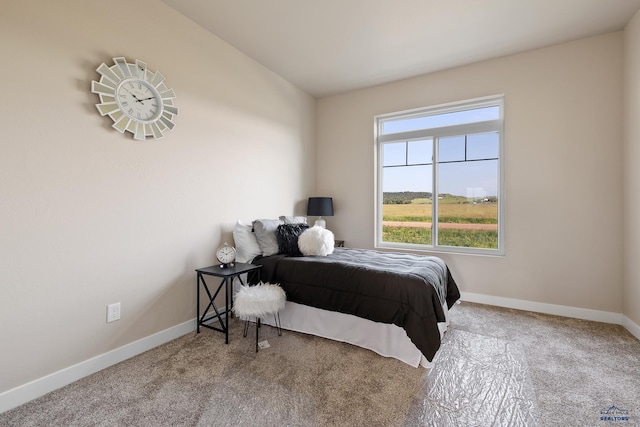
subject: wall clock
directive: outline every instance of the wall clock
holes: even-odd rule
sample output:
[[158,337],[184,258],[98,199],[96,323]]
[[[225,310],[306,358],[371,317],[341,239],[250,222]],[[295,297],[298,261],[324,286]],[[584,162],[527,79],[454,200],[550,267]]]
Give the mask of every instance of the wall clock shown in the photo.
[[175,126],[172,121],[173,117],[179,113],[173,102],[176,93],[165,85],[162,73],[149,71],[145,62],[138,60],[133,63],[128,63],[124,57],[113,58],[114,64],[109,66],[105,63],[101,64],[96,70],[101,76],[100,81],[92,81],[91,92],[99,95],[101,102],[95,105],[102,116],[108,115],[113,121],[112,127],[122,133],[126,131],[131,133],[136,140],[145,140],[147,136],[153,136],[156,140],[162,138],[165,131],[170,130]]

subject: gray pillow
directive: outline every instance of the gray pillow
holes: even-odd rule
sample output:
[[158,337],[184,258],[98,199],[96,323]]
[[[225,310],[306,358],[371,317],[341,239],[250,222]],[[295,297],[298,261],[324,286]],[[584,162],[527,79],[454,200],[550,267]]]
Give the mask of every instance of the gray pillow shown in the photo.
[[283,224],[283,221],[276,219],[261,219],[254,221],[253,226],[258,245],[259,246],[263,256],[269,256],[278,254],[279,250],[276,234],[277,228],[279,225]]

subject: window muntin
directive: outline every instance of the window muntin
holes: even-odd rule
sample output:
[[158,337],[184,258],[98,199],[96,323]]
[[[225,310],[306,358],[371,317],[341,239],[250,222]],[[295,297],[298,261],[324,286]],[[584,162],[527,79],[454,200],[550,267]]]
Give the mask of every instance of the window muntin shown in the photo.
[[[463,252],[503,254],[502,214],[503,210],[501,136],[503,127],[502,112],[502,97],[409,113],[398,113],[377,118],[379,158],[378,169],[376,246]],[[441,116],[446,116],[440,122],[444,126],[421,129],[416,125],[418,119],[431,118],[424,126],[439,122]],[[457,117],[457,122],[452,122],[451,117]]]

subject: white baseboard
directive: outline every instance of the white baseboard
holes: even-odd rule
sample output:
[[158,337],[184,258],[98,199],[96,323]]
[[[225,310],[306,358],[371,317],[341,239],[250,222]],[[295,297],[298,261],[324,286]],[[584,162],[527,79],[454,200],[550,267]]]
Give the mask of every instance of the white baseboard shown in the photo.
[[623,316],[623,321],[622,325],[633,335],[638,339],[640,340],[640,326],[634,322],[626,316]]
[[[132,357],[191,332],[196,330],[196,322],[195,318],[191,320],[159,332],[103,354],[35,380],[7,391],[0,393],[0,413],[4,412],[108,367]],[[516,309],[581,319],[622,325],[636,338],[640,339],[640,327],[623,314],[522,300],[471,293],[461,292],[461,299],[465,301]]]
[[87,376],[132,357],[191,332],[195,331],[196,327],[196,318],[164,330],[108,352],[63,369],[10,390],[0,393],[0,413],[2,413]]
[[623,314],[610,312],[566,306],[522,300],[471,293],[461,292],[461,300],[471,302],[542,313],[561,316],[621,325],[633,335],[640,340],[640,326]]
[[624,314],[588,309],[537,302],[472,293],[461,292],[461,299],[465,301],[497,306],[535,312],[554,315],[581,319],[626,326],[623,321]]

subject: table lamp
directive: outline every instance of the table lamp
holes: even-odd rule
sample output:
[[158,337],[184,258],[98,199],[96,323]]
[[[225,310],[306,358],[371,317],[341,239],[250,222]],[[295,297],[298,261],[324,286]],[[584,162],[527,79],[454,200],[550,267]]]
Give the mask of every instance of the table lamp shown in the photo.
[[313,225],[326,228],[326,221],[321,217],[326,216],[334,216],[332,197],[311,197],[308,199],[307,216],[318,216],[318,218]]

